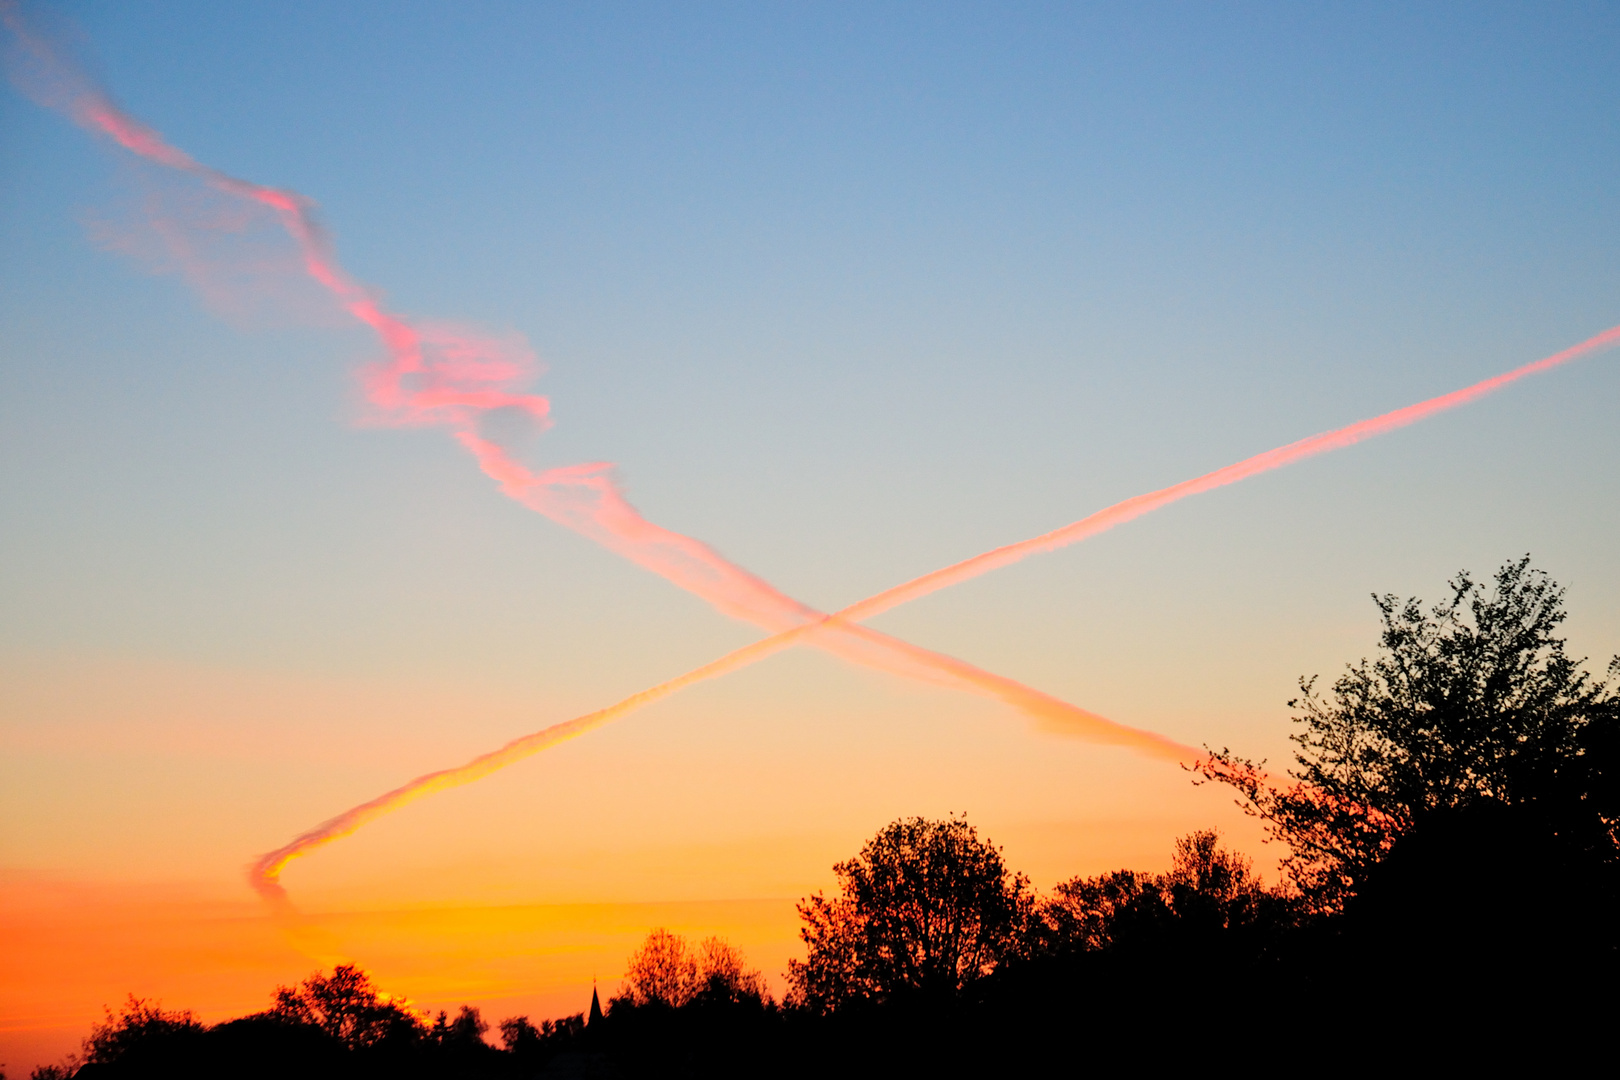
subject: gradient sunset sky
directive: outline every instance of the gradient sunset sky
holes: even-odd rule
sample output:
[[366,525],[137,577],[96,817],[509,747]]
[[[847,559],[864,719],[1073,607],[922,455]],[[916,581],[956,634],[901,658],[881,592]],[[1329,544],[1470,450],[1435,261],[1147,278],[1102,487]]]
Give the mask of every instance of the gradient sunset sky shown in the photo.
[[[1273,447],[1459,388],[1567,347],[1620,323],[1620,10],[1600,5],[553,4],[73,2],[20,8],[133,115],[204,164],[314,199],[346,268],[404,315],[528,339],[554,426],[509,438],[536,468],[612,461],[638,510],[823,610]],[[796,649],[691,689],[471,785],[417,802],[291,865],[282,882],[308,921],[293,933],[273,922],[244,877],[250,861],[356,802],[668,679],[761,636],[686,592],[508,499],[444,430],[369,424],[356,374],[379,346],[306,280],[284,235],[236,228],[222,206],[10,87],[0,94],[0,931],[0,1061],[19,1072],[74,1048],[102,1006],[133,992],[216,1019],[263,1007],[272,987],[342,958],[429,1008],[476,1002],[490,1018],[579,1012],[651,926],[728,936],[774,979],[797,950],[793,904],[891,818],[963,812],[1042,888],[1078,873],[1164,867],[1176,835],[1215,824],[1270,872],[1276,857],[1223,791],[1193,787],[1175,765],[1045,730],[1002,705]],[[1180,742],[1285,761],[1294,682],[1372,651],[1375,590],[1438,600],[1446,577],[1527,553],[1568,588],[1573,652],[1605,660],[1620,647],[1620,355],[1600,352],[1404,430],[1211,493],[878,616],[871,626]],[[218,229],[194,262],[175,261],[165,228],[182,218]]]

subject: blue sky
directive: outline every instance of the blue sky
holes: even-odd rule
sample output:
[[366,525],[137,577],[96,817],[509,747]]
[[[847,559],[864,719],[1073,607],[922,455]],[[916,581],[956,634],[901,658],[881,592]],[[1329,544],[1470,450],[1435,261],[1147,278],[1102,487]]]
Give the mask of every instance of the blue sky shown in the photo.
[[[317,199],[346,265],[404,312],[524,333],[543,357],[556,426],[531,448],[537,462],[615,461],[648,518],[700,538],[810,603],[837,606],[919,573],[1278,444],[1458,387],[1564,347],[1620,321],[1615,56],[1620,15],[1605,5],[696,5],[63,3],[54,12],[123,106],[206,163]],[[352,373],[374,348],[361,332],[319,319],[221,318],[180,282],[97,248],[82,223],[117,216],[141,193],[139,174],[59,117],[8,91],[0,112],[0,651],[15,688],[6,722],[41,781],[14,797],[13,863],[88,868],[107,855],[93,822],[57,827],[60,806],[109,774],[59,729],[121,723],[98,707],[36,711],[54,681],[127,663],[386,685],[413,680],[507,696],[494,712],[417,716],[418,757],[251,781],[288,795],[247,834],[208,840],[220,867],[407,774],[606,702],[720,654],[752,633],[505,500],[440,433],[356,427]],[[1603,657],[1620,649],[1618,360],[1600,356],[1408,431],[1178,506],[1098,540],[884,615],[879,626],[1181,740],[1283,754],[1292,681],[1372,648],[1372,590],[1437,596],[1446,575],[1529,552],[1570,587],[1576,651]],[[876,716],[932,709],[807,660],[789,659],[677,707],[667,747],[717,747],[775,716]],[[995,783],[967,794],[944,775],[917,798],[999,814]],[[202,788],[173,797],[189,814],[224,797]],[[851,838],[882,824],[850,812]],[[1152,810],[1121,795],[1108,814]],[[900,735],[873,752],[906,759]]]
[[[1576,343],[1620,321],[1619,10],[1603,5],[72,3],[29,8],[71,38],[123,107],[210,166],[315,198],[347,267],[403,313],[525,335],[542,357],[555,426],[526,449],[537,465],[614,461],[645,517],[698,538],[810,604],[837,607],[918,574],[1281,444],[1463,386]],[[406,780],[640,690],[751,640],[755,632],[504,498],[443,432],[358,425],[354,373],[375,342],[309,301],[273,244],[265,303],[222,303],[107,247],[152,196],[187,197],[18,92],[0,92],[0,883],[42,956],[94,953],[86,963],[29,971],[0,1006],[32,1019],[0,1040],[0,1057],[44,1061],[75,1045],[98,1005],[134,990],[220,1018],[312,966],[254,907],[241,867],[314,823]],[[1043,888],[1070,874],[1162,866],[1175,836],[1212,823],[1270,867],[1255,824],[1174,768],[1039,731],[1001,708],[794,652],[693,690],[477,784],[415,805],[300,863],[285,882],[347,955],[428,1006],[484,1003],[487,1015],[572,1013],[654,919],[686,933],[727,933],[772,973],[797,949],[791,903],[893,816],[965,811]],[[1072,549],[1022,563],[879,617],[875,626],[1177,740],[1286,761],[1293,681],[1371,652],[1377,633],[1370,591],[1439,597],[1445,577],[1529,552],[1570,589],[1572,649],[1601,665],[1620,648],[1620,356],[1600,354],[1406,430],[1176,505]],[[419,924],[386,913],[456,904],[599,905]],[[196,896],[229,906],[219,948],[195,945]]]

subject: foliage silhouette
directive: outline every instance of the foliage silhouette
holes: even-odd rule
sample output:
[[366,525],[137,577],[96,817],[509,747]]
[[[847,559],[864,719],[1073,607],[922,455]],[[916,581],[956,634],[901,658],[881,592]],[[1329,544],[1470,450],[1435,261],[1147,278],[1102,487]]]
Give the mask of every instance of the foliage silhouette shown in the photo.
[[[721,938],[711,937],[694,946],[684,938],[658,927],[628,960],[625,987],[610,1000],[605,1016],[588,1027],[591,1050],[610,1050],[619,1069],[633,1075],[670,1076],[727,1076],[756,1073],[762,1057],[780,1049],[782,1012],[765,988],[763,973],[748,968],[742,952]],[[595,1062],[600,1069],[605,1059],[598,1057]]]
[[482,1040],[488,1027],[475,1007],[463,1006],[454,1018],[441,1011],[431,1024],[407,1002],[379,992],[366,973],[351,965],[340,965],[329,975],[317,972],[296,986],[276,988],[269,1010],[206,1028],[188,1012],[165,1012],[155,1004],[132,998],[121,1012],[95,1027],[84,1045],[84,1064],[74,1072],[70,1063],[65,1074],[88,1079],[99,1077],[368,1077],[509,1076],[518,1056],[508,1058]]
[[715,937],[694,943],[657,928],[627,960],[624,985],[605,1010],[534,1023],[520,1015],[499,1022],[501,1050],[484,1041],[490,1026],[473,1006],[428,1018],[350,965],[277,989],[268,1011],[213,1026],[133,997],[85,1040],[84,1061],[36,1069],[35,1080],[155,1077],[435,1078],[820,1076],[993,1075],[1062,1066],[1136,1070],[1157,1059],[1241,1063],[1234,1048],[1261,1044],[1295,1060],[1346,1069],[1408,1060],[1449,1069],[1526,1060],[1543,1069],[1582,1049],[1603,1052],[1620,994],[1620,836],[1620,696],[1565,653],[1563,590],[1523,558],[1503,565],[1488,587],[1461,573],[1439,607],[1375,597],[1383,624],[1377,657],[1349,667],[1326,696],[1302,680],[1293,779],[1276,788],[1257,764],[1221,750],[1194,781],[1227,783],[1288,849],[1283,883],[1271,888],[1211,829],[1177,839],[1167,872],[1119,871],[1067,880],[1040,896],[964,818],[895,820],[834,869],[839,888],[798,904],[806,958],[789,962],[787,1000],[778,1004],[738,949]]
[[105,1020],[93,1026],[91,1033],[84,1043],[84,1061],[88,1064],[103,1064],[124,1058],[135,1052],[186,1044],[200,1037],[205,1029],[190,1010],[165,1012],[158,1003],[141,999],[130,994],[121,1012],[115,1016],[110,1010],[105,1010]]
[[1294,901],[1288,895],[1267,890],[1254,874],[1251,859],[1222,848],[1218,830],[1200,830],[1176,840],[1171,871],[1162,875],[1148,875],[1126,870],[1062,882],[1039,908],[1033,956],[1124,951],[1209,949],[1225,936],[1263,929],[1273,932],[1293,924]]
[[686,939],[663,928],[655,928],[628,960],[625,987],[620,996],[635,1006],[657,1005],[679,1007],[705,996],[714,1000],[737,1001],[747,998],[763,998],[765,994],[763,973],[746,969],[746,962],[740,950],[718,937],[705,938],[695,949]]
[[834,866],[841,892],[831,900],[818,892],[798,905],[808,952],[806,961],[789,961],[790,1003],[825,1013],[856,1001],[882,1002],[905,996],[941,1000],[956,996],[1018,950],[1034,905],[1028,878],[1008,871],[998,848],[979,839],[975,829],[960,817],[940,821],[912,818],[893,822],[869,841],[856,858]]
[[658,1004],[677,1007],[686,1002],[694,990],[698,977],[697,960],[685,939],[662,928],[653,930],[640,948],[628,959],[627,994],[636,1005]]
[[1285,975],[1301,992],[1348,1012],[1398,991],[1422,994],[1424,1008],[1394,1011],[1384,1026],[1414,1040],[1449,1031],[1456,1052],[1502,1046],[1506,1032],[1562,1032],[1553,1045],[1571,1045],[1605,1026],[1616,1002],[1615,968],[1620,962],[1620,850],[1616,793],[1620,695],[1569,656],[1558,629],[1566,617],[1563,590],[1525,557],[1502,565],[1489,588],[1459,573],[1445,602],[1425,612],[1418,600],[1375,597],[1383,623],[1379,656],[1349,667],[1325,698],[1303,679],[1293,786],[1270,788],[1256,765],[1222,750],[1203,770],[1205,777],[1235,786],[1242,804],[1290,847],[1286,868],[1309,920],[1289,944]]
[[1301,696],[1290,702],[1303,729],[1290,737],[1298,744],[1293,786],[1273,789],[1258,765],[1222,749],[1201,770],[1206,778],[1236,787],[1242,805],[1291,848],[1284,866],[1297,890],[1321,913],[1336,911],[1355,893],[1400,838],[1432,818],[1453,817],[1481,805],[1517,807],[1599,862],[1614,860],[1620,810],[1614,765],[1620,734],[1620,697],[1569,657],[1557,630],[1566,617],[1561,589],[1525,557],[1502,565],[1488,590],[1463,572],[1450,582],[1451,596],[1426,614],[1419,601],[1375,596],[1383,624],[1378,658],[1347,667],[1327,699],[1315,690],[1315,679],[1301,679]]
[[410,1041],[422,1037],[423,1020],[408,1008],[379,993],[367,974],[354,965],[337,965],[329,977],[317,972],[295,987],[279,987],[269,1016],[290,1025],[307,1025],[318,1029],[350,1050],[375,1047],[389,1040]]

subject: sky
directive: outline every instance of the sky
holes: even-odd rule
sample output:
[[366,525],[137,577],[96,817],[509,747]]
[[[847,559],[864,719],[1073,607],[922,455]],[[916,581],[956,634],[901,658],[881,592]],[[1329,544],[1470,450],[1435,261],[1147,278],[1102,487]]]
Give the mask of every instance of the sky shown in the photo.
[[[470,4],[85,2],[24,6],[123,109],[208,166],[313,199],[349,274],[414,321],[455,323],[533,347],[551,427],[506,433],[535,469],[610,461],[636,510],[823,611],[1273,447],[1459,388],[1575,344],[1620,322],[1616,11],[1603,5]],[[471,785],[424,799],[294,863],[281,880],[306,921],[289,933],[248,888],[245,866],[319,822],[419,775],[616,701],[760,638],[761,632],[509,498],[445,430],[376,423],[357,374],[380,356],[378,341],[310,283],[284,233],[232,219],[229,200],[169,177],[8,85],[0,106],[0,916],[20,947],[0,958],[0,1062],[23,1069],[72,1049],[101,1009],[133,992],[216,1019],[263,1007],[273,986],[344,958],[429,1008],[476,1002],[492,1017],[579,1012],[650,927],[728,936],[775,980],[796,950],[794,904],[895,816],[964,813],[1043,889],[1078,873],[1165,867],[1176,835],[1215,824],[1274,878],[1276,853],[1222,791],[1194,787],[1175,765],[1043,728],[1001,704],[796,648],[690,689]],[[1406,429],[1225,488],[877,616],[870,626],[1179,742],[1286,762],[1295,682],[1373,651],[1377,592],[1439,599],[1447,577],[1528,553],[1569,590],[1571,648],[1600,668],[1620,647],[1620,356],[1597,353]],[[162,255],[173,217],[216,226],[190,264]]]

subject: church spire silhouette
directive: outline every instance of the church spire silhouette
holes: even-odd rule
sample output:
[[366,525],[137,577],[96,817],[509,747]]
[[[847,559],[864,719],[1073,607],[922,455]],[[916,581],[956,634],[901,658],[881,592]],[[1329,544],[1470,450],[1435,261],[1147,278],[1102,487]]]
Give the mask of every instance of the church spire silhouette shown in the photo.
[[601,1020],[603,1015],[599,1000],[595,979],[593,977],[593,983],[592,998],[587,1023],[587,1027],[594,1025],[597,1021]]

